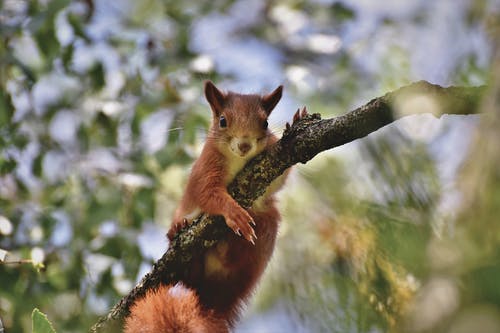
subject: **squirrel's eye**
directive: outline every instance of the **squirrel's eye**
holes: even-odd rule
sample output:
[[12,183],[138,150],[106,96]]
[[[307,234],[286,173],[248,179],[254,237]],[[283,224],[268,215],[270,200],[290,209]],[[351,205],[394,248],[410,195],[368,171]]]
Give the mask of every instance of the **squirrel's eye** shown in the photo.
[[266,119],[263,124],[263,128],[266,129],[268,128],[268,122]]
[[219,122],[219,126],[222,128],[228,127],[227,126],[227,122],[224,116],[220,116]]

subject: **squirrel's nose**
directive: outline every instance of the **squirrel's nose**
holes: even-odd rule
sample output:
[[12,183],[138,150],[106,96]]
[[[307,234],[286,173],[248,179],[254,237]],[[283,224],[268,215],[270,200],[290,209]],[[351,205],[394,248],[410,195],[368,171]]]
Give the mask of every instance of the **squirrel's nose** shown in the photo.
[[246,154],[251,148],[251,144],[250,144],[246,142],[241,142],[239,143],[238,144],[238,148],[242,154]]

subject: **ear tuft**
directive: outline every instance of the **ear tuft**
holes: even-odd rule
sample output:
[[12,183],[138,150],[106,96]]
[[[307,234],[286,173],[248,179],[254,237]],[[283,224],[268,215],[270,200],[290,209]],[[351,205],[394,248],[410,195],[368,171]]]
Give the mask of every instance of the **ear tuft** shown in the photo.
[[280,100],[282,96],[283,85],[279,85],[274,91],[269,94],[262,97],[262,105],[267,114],[269,115],[275,107]]
[[221,111],[225,103],[226,95],[220,91],[211,81],[207,80],[204,85],[204,90],[205,96],[210,105],[212,110],[216,115],[220,114]]

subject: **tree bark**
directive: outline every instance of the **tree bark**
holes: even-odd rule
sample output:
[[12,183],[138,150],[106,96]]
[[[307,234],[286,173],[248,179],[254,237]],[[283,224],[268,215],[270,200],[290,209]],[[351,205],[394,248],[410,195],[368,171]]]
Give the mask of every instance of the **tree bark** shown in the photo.
[[[365,136],[409,113],[432,113],[438,117],[443,114],[474,114],[478,109],[485,87],[450,87],[446,88],[421,81],[409,85],[372,100],[365,105],[343,115],[329,119],[321,119],[320,114],[311,114],[296,122],[285,130],[282,138],[275,144],[249,162],[229,186],[228,191],[242,207],[250,207],[257,198],[264,193],[269,184],[288,168],[298,163],[305,163],[321,152],[348,143]],[[106,316],[101,317],[95,325],[91,328],[90,332],[104,331],[104,327],[114,320],[122,318],[128,314],[130,306],[148,290],[161,284],[175,283],[188,274],[186,270],[192,258],[204,252],[230,231],[221,217],[201,215],[189,228],[182,230],[170,245],[165,254],[153,265],[152,269],[132,291],[115,305]]]

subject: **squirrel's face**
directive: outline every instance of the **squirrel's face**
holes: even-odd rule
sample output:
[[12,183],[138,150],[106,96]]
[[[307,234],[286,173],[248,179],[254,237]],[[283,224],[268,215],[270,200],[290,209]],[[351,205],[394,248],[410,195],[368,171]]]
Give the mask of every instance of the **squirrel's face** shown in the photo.
[[210,138],[217,141],[216,143],[221,152],[228,156],[236,156],[241,158],[248,159],[263,151],[267,145],[269,137],[271,133],[268,128],[268,118],[271,112],[281,97],[282,91],[281,86],[270,94],[265,96],[230,93],[224,94],[217,89],[210,81],[205,84],[205,94],[212,108],[213,120],[210,134]]
[[229,152],[241,158],[250,158],[261,152],[267,145],[268,138],[269,134],[267,116],[266,112],[253,100],[259,98],[256,96],[251,96],[255,98],[243,97],[237,95],[232,97],[232,101],[224,108],[218,117],[214,117],[213,121],[212,130],[216,137],[219,148],[225,152]]

